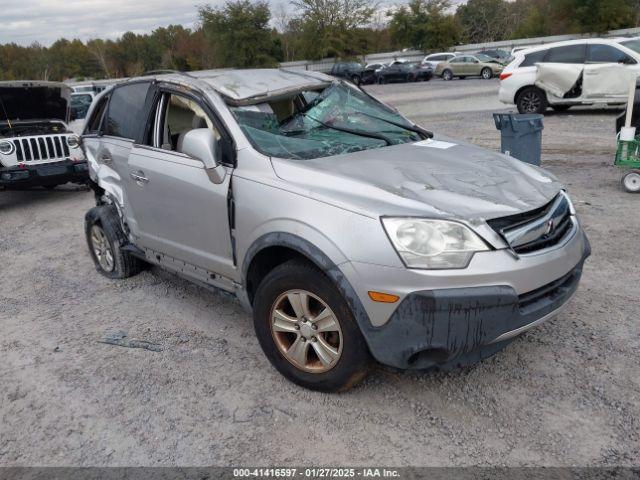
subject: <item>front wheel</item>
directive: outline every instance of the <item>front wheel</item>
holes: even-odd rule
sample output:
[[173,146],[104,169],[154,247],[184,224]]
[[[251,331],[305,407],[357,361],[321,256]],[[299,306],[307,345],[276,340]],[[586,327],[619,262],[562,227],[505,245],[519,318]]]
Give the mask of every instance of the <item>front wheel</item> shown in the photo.
[[366,343],[347,303],[331,280],[315,267],[302,261],[293,260],[280,265],[270,272],[259,285],[253,302],[255,331],[263,351],[274,367],[287,379],[308,389],[329,392],[344,391],[358,383],[367,375],[370,364],[370,357]]
[[482,69],[481,74],[482,78],[486,80],[493,78],[493,72],[491,69],[491,68],[486,67]]
[[533,113],[542,114],[546,111],[547,105],[547,101],[546,96],[543,91],[536,87],[528,87],[519,93],[516,102],[519,113],[524,114],[531,114]]
[[621,180],[622,185],[625,190],[630,193],[640,193],[640,170],[630,170],[624,174]]
[[453,79],[453,74],[451,70],[448,69],[443,71],[442,77],[445,81],[449,81]]

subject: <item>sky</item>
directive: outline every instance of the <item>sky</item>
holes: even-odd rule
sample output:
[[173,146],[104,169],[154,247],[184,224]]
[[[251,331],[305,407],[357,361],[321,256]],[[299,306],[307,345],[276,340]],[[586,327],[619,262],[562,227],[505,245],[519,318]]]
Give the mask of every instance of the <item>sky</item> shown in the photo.
[[117,38],[127,31],[133,31],[137,33],[147,33],[159,27],[177,23],[192,28],[197,20],[197,6],[206,3],[213,5],[222,4],[223,0],[200,1],[196,0],[0,0],[0,43],[14,42],[25,46],[37,42],[47,46],[61,37],[85,40],[92,38]]

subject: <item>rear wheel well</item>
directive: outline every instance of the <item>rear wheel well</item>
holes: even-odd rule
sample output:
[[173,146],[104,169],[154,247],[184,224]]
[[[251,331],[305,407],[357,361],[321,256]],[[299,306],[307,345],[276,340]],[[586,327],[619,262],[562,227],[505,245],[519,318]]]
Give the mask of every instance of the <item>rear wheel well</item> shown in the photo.
[[255,293],[258,287],[267,274],[276,267],[291,260],[296,259],[314,266],[317,266],[307,256],[294,249],[283,246],[270,246],[258,252],[252,259],[246,274],[246,291],[249,297],[249,301],[253,304]]

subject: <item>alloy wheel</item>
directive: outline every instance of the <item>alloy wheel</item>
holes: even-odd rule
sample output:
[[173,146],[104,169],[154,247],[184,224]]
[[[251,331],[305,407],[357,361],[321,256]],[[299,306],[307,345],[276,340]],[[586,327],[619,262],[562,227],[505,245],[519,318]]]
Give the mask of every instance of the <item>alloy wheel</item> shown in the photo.
[[522,97],[521,102],[522,110],[527,113],[537,113],[540,108],[542,100],[541,101],[540,95],[532,91],[525,93]]
[[94,225],[91,230],[91,242],[93,251],[100,266],[105,272],[109,273],[113,271],[115,267],[114,255],[110,244],[102,228],[98,225]]
[[280,295],[273,304],[270,317],[270,326],[273,339],[278,349],[285,359],[300,370],[311,373],[324,373],[332,369],[337,363],[342,353],[343,345],[343,336],[338,319],[327,303],[315,295],[305,290],[290,290]]

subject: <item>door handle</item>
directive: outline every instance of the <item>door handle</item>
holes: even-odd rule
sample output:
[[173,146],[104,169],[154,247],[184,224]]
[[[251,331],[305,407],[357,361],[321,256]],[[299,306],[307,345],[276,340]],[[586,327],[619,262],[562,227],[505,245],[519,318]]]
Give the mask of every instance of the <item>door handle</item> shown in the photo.
[[108,153],[103,153],[99,155],[98,160],[99,163],[107,164],[111,164],[113,161],[111,157]]
[[131,172],[130,175],[131,178],[138,183],[148,183],[149,179],[145,177],[143,172],[137,171],[139,172]]

